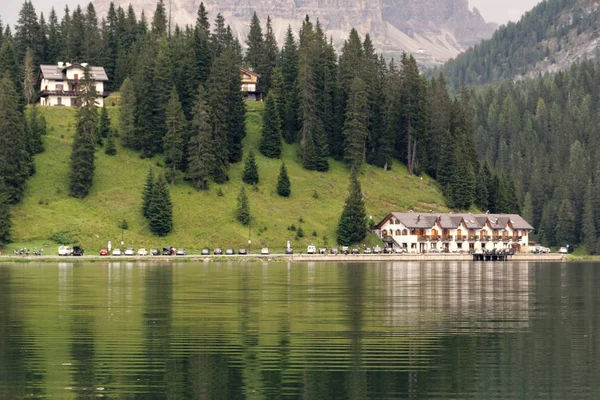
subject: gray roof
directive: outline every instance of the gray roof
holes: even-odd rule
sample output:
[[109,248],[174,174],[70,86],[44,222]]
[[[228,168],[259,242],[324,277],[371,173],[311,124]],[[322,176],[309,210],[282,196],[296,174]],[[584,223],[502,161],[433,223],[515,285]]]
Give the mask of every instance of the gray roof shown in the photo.
[[[78,67],[83,68],[82,64],[74,64],[69,66],[49,65],[40,65],[40,72],[42,79],[64,80],[66,79],[66,70],[73,67]],[[90,73],[91,77],[96,81],[108,81],[108,77],[103,67],[95,66],[88,66]]]
[[510,222],[514,229],[525,230],[533,230],[533,227],[519,215],[515,214],[475,214],[465,213],[461,214],[445,213],[427,213],[405,212],[406,213],[393,212],[380,222],[379,227],[392,217],[398,220],[405,226],[410,229],[431,229],[438,221],[442,229],[455,229],[459,227],[461,223],[464,223],[467,229],[481,229],[488,222],[491,228],[497,230],[501,230],[506,228]]

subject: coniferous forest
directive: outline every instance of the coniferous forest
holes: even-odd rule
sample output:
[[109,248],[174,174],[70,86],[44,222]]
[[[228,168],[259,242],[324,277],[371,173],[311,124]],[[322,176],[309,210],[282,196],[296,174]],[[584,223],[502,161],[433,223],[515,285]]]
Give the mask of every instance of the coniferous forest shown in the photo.
[[[167,173],[164,183],[176,184],[186,178],[197,191],[228,181],[229,164],[246,161],[245,182],[258,183],[260,172],[254,168],[254,153],[242,154],[246,112],[239,67],[243,66],[260,74],[258,86],[266,101],[262,139],[256,151],[270,158],[280,158],[282,141],[297,145],[297,156],[305,170],[328,171],[330,159],[345,161],[349,170],[359,171],[365,163],[391,171],[398,162],[406,164],[409,174],[427,174],[438,180],[450,209],[466,210],[475,205],[484,212],[521,212],[535,227],[542,244],[584,243],[591,252],[596,250],[596,234],[600,229],[600,197],[596,193],[600,177],[595,130],[600,66],[587,62],[565,73],[519,84],[501,83],[476,91],[464,85],[451,94],[448,82],[441,74],[428,80],[421,73],[412,55],[388,60],[377,54],[368,35],[363,38],[353,29],[339,52],[318,22],[306,17],[299,32],[288,30],[284,43],[277,43],[268,17],[263,22],[254,14],[245,43],[238,42],[221,14],[211,20],[203,4],[199,6],[196,25],[182,27],[170,24],[163,0],[159,0],[152,20],[111,4],[106,16],[97,15],[91,2],[85,9],[65,10],[60,22],[53,10],[47,19],[26,0],[14,29],[0,25],[0,104],[11,104],[0,108],[0,202],[17,203],[24,193],[26,177],[34,173],[32,158],[42,150],[44,124],[32,107],[32,86],[39,65],[78,61],[105,67],[110,91],[120,92],[119,141],[145,158],[163,154]],[[96,113],[80,111],[78,116],[98,124]],[[290,195],[289,181],[281,183],[280,196]],[[95,131],[89,121],[78,120],[77,125]],[[93,162],[85,182],[93,185]],[[88,139],[103,141],[99,133]],[[86,188],[72,196],[84,197]]]

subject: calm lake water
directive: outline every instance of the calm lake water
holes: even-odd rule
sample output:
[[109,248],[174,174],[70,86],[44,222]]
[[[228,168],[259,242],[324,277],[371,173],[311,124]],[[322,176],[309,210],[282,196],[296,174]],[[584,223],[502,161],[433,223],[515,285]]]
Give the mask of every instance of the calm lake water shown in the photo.
[[117,263],[0,264],[0,399],[42,398],[55,399],[305,399],[600,399],[600,263],[493,263],[249,264],[161,264]]

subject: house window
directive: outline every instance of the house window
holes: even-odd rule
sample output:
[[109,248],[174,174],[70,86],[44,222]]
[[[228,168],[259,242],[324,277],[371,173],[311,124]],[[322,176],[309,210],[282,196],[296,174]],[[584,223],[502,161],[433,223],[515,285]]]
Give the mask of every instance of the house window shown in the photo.
[[58,91],[62,91],[63,89],[63,84],[56,84],[56,90]]
[[254,84],[248,84],[248,90],[246,91],[251,92],[255,92],[256,90],[256,85]]
[[74,80],[77,81],[78,79],[78,74],[74,74]]
[[57,99],[57,105],[62,105],[62,99],[63,98],[59,97]]
[[396,235],[399,236],[400,236],[401,233],[400,230],[396,230]]
[[402,231],[402,235],[406,236],[407,234],[408,236],[408,232],[407,229],[405,229]]
[[388,236],[388,231],[384,229],[382,232],[382,235],[383,237]]
[[71,106],[76,106],[77,104],[77,98],[71,98]]

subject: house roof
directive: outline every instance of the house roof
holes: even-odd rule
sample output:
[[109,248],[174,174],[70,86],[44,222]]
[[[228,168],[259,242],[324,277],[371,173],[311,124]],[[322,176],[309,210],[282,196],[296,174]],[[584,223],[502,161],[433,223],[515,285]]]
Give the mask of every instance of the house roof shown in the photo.
[[407,228],[412,229],[432,229],[437,221],[442,229],[457,229],[463,222],[467,229],[482,229],[487,222],[493,230],[503,230],[510,224],[514,229],[525,230],[533,230],[533,227],[519,215],[515,214],[475,214],[465,213],[461,214],[445,213],[423,213],[407,212],[403,213],[397,212],[392,212],[377,225],[378,229],[389,220],[393,218],[397,220]]
[[[83,68],[86,66],[78,63],[73,64],[61,65],[40,65],[40,74],[42,79],[57,80],[63,80],[67,79],[66,74],[66,70],[74,68]],[[103,67],[95,66],[88,66],[91,78],[97,81],[109,81],[108,77]]]
[[249,69],[242,67],[240,67],[240,71],[250,75],[253,75],[257,77],[261,77],[259,76],[261,75]]

